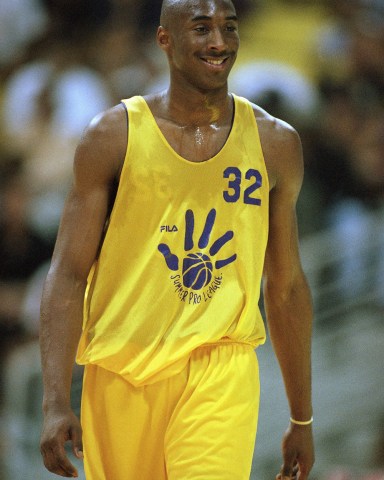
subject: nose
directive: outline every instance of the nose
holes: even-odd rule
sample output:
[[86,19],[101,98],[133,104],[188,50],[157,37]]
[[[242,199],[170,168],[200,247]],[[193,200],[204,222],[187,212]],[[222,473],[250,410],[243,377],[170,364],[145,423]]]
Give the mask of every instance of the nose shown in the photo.
[[209,36],[209,43],[208,47],[213,50],[221,51],[226,50],[227,46],[226,40],[224,35],[220,28],[215,28],[211,30],[211,34]]

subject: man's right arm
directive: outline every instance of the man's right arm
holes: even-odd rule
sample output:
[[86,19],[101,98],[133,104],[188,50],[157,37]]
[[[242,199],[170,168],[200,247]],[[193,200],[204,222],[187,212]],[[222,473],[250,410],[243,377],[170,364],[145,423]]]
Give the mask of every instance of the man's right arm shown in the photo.
[[83,321],[83,303],[88,274],[99,250],[114,186],[119,175],[125,155],[127,139],[127,128],[126,113],[123,106],[119,105],[101,115],[92,121],[85,133],[76,151],[74,163],[74,181],[65,205],[50,269],[44,287],[41,306],[40,342],[44,389],[43,403],[44,421],[41,442],[41,449],[45,465],[52,472],[65,477],[76,477],[77,473],[75,468],[67,458],[64,447],[65,441],[71,441],[74,454],[78,457],[82,457],[81,430],[79,422],[70,408],[70,390],[74,363]]

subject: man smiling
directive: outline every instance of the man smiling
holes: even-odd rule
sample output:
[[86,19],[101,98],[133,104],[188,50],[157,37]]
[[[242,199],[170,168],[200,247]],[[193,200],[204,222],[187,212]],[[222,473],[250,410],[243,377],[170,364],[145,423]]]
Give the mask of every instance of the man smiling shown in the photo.
[[[259,399],[259,376],[255,348],[265,341],[265,329],[258,306],[260,285],[263,276],[265,303],[270,334],[284,378],[291,416],[283,441],[283,464],[277,478],[307,479],[313,463],[310,348],[312,311],[309,290],[299,260],[295,206],[304,174],[300,142],[295,130],[251,103],[228,92],[227,80],[239,48],[238,22],[234,6],[230,0],[164,0],[156,41],[169,60],[170,85],[163,93],[130,98],[92,120],[75,154],[73,186],[65,207],[52,263],[45,285],[41,310],[41,346],[44,383],[44,424],[40,446],[47,469],[66,478],[78,476],[63,447],[70,440],[75,456],[84,458],[87,480],[244,480],[249,478],[256,434]],[[82,427],[70,408],[71,371],[77,350],[77,362],[85,365],[82,405]]]

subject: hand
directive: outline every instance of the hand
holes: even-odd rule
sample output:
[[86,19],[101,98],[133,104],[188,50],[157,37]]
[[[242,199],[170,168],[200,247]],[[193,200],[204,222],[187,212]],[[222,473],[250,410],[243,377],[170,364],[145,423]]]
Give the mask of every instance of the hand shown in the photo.
[[[212,257],[216,255],[224,245],[232,239],[234,235],[234,231],[228,231],[223,235],[215,240],[209,250],[209,256],[201,251],[196,251],[192,253],[186,253],[196,248],[194,237],[194,224],[195,226],[194,214],[192,210],[187,210],[185,217],[184,257],[181,268],[181,273],[184,287],[199,290],[208,285],[211,281],[216,271],[235,261],[238,255],[234,254],[228,258],[215,261]],[[197,250],[202,250],[207,247],[211,239],[211,234],[214,227],[216,216],[216,209],[211,209],[208,213],[203,231],[198,241]],[[171,271],[178,271],[180,266],[179,257],[171,252],[170,247],[166,244],[162,243],[157,246],[159,251],[163,256],[167,266]]]
[[82,432],[79,420],[69,408],[68,409],[48,412],[45,416],[41,438],[40,446],[45,466],[51,472],[64,477],[78,477],[77,469],[72,465],[67,456],[65,450],[65,442],[70,441],[72,445],[72,450],[75,456],[80,459],[83,459],[82,446]]
[[311,424],[305,426],[290,424],[283,437],[282,446],[283,460],[283,464],[281,468],[280,473],[276,476],[276,480],[307,480],[311,469],[314,463],[314,448]]

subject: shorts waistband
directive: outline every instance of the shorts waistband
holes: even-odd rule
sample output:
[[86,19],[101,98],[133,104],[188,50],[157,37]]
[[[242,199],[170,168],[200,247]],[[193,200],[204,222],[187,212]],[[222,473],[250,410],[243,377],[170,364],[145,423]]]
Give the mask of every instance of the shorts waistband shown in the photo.
[[197,348],[204,347],[216,346],[229,345],[239,345],[251,347],[251,348],[255,349],[256,347],[253,343],[244,341],[237,340],[229,338],[223,338],[219,340],[214,342],[208,342],[203,344],[199,347]]

